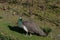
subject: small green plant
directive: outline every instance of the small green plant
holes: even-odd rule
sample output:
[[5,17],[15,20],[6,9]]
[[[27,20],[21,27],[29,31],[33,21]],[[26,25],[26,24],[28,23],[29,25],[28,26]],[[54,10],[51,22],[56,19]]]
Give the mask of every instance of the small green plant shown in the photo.
[[46,28],[43,28],[43,31],[48,35],[52,30],[52,29],[48,27],[44,27]]
[[0,16],[0,20],[1,19],[4,17]]

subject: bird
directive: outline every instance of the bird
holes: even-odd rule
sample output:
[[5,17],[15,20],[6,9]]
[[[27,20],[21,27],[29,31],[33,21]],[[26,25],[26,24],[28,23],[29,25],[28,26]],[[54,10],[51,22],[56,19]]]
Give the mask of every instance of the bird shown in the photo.
[[26,36],[29,32],[30,34],[34,33],[39,34],[41,36],[46,36],[46,33],[41,29],[40,28],[34,21],[27,20],[25,21],[22,20],[22,17],[19,17],[18,24],[18,26],[26,31]]

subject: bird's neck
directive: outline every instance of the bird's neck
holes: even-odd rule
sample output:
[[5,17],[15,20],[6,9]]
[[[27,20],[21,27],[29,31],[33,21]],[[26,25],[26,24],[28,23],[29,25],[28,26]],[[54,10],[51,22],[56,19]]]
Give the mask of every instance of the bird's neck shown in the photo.
[[18,19],[20,20],[21,23],[22,21],[22,19]]
[[18,22],[18,26],[22,26],[22,19],[19,19]]

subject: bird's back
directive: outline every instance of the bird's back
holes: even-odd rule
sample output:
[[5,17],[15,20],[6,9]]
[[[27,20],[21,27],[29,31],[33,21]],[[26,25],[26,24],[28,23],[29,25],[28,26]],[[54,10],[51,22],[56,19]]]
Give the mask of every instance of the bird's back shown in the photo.
[[40,35],[47,35],[42,31],[44,30],[41,30],[39,26],[36,24],[34,23],[36,22],[30,21],[24,21],[23,24],[24,25],[27,27],[28,31],[32,33],[36,33]]

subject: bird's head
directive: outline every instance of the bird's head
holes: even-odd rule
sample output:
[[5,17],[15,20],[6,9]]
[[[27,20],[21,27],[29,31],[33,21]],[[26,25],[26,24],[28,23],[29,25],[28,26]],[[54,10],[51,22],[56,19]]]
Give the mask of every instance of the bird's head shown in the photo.
[[22,19],[22,17],[19,17],[19,19]]
[[22,22],[22,17],[19,17],[20,22]]

